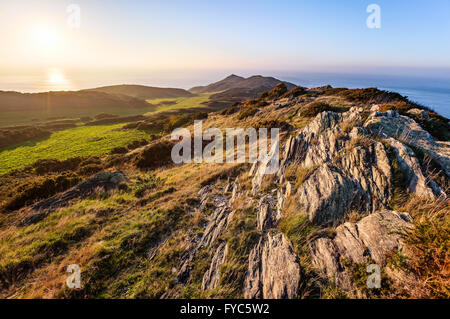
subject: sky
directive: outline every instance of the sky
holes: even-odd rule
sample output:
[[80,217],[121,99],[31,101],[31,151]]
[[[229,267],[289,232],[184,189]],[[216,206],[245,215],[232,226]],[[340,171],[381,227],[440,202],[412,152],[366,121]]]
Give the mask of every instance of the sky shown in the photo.
[[[0,74],[17,75],[47,70],[55,82],[61,80],[57,70],[106,72],[113,70],[117,72],[207,72],[215,70],[269,73],[273,70],[291,72],[355,72],[401,74],[422,74],[427,76],[450,77],[450,0],[341,0],[337,1],[323,0],[273,0],[229,0],[225,1],[207,0],[149,0],[145,1],[133,0],[52,0],[0,0],[0,23],[1,37],[0,58]],[[377,4],[381,10],[381,28],[369,29],[366,23],[369,14],[365,10],[369,4]],[[79,27],[71,28],[67,21],[74,16],[66,11],[70,4],[79,5],[81,17]]]

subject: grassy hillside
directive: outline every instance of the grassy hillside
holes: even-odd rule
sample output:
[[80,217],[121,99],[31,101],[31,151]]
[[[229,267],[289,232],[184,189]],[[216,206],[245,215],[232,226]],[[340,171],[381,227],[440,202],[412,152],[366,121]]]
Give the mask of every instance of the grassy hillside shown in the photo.
[[[178,109],[195,108],[202,107],[206,107],[208,106],[202,103],[209,101],[211,93],[203,93],[198,95],[190,97],[184,97],[168,99],[169,98],[151,99],[146,101],[151,104],[156,106],[155,112],[167,111]],[[152,113],[150,111],[147,115]]]
[[261,92],[267,90],[271,89],[281,82],[285,83],[288,89],[291,89],[295,87],[295,85],[291,83],[282,81],[272,77],[266,77],[258,75],[247,78],[240,77],[235,75],[232,75],[220,81],[210,84],[206,86],[201,86],[192,88],[188,91],[194,93],[219,92],[237,88],[244,89],[260,89]]
[[[257,194],[253,195],[253,176],[249,176],[250,164],[195,164],[173,165],[169,155],[173,146],[168,135],[152,141],[144,148],[113,156],[102,156],[97,159],[73,158],[65,162],[49,161],[15,173],[0,175],[0,207],[5,207],[0,219],[0,297],[33,298],[242,298],[244,285],[251,260],[249,255],[257,246],[262,234],[284,233],[301,268],[299,298],[340,298],[350,296],[335,283],[322,276],[311,261],[310,243],[317,240],[334,240],[338,228],[311,223],[299,205],[298,189],[302,186],[320,184],[309,179],[317,168],[306,167],[303,162],[292,162],[286,169],[282,184],[275,175],[264,178]],[[281,128],[280,144],[285,146],[290,135],[298,135],[321,111],[334,111],[333,119],[345,115],[344,111],[355,110],[344,116],[358,116],[357,120],[345,120],[334,126],[334,134],[311,138],[307,144],[315,153],[323,143],[336,143],[342,156],[329,156],[323,151],[327,165],[333,166],[333,173],[344,172],[343,162],[353,151],[370,154],[372,148],[381,138],[375,134],[374,140],[368,136],[350,137],[352,131],[367,122],[372,101],[388,100],[379,106],[381,110],[415,106],[398,104],[394,96],[386,97],[386,92],[371,90],[322,91],[299,88],[287,92],[281,85],[253,99],[220,112],[210,113],[204,127],[254,127]],[[399,212],[409,212],[414,219],[415,231],[405,235],[407,248],[415,254],[408,260],[400,252],[389,257],[387,265],[412,276],[413,283],[400,279],[393,282],[382,277],[387,288],[366,296],[370,298],[448,297],[448,277],[444,267],[448,264],[449,205],[448,198],[424,200],[408,192],[397,160],[390,155],[389,148],[380,142],[379,149],[388,151],[385,163],[392,163],[385,176],[392,175],[390,207]],[[122,124],[103,126],[80,127],[52,134],[50,138],[0,151],[0,172],[10,169],[1,166],[5,163],[22,166],[39,158],[52,157],[63,158],[109,152],[111,148],[150,135],[135,129],[140,126],[170,133],[173,127],[192,127],[193,118],[185,119],[186,114],[178,111],[165,117],[163,110],[201,105],[201,100],[194,103],[192,99],[172,99],[173,104],[163,103],[150,119],[127,124],[128,130],[118,130]],[[39,210],[31,205],[67,191],[80,181],[95,186],[92,192],[84,192],[49,211]],[[263,211],[262,199],[274,204],[279,190],[286,198],[279,225],[261,231],[259,219],[261,212],[276,212],[275,206]],[[92,176],[103,170],[112,174],[117,168],[129,179],[110,190],[97,187],[98,178]],[[222,264],[215,268],[219,280],[214,288],[202,288],[204,275],[214,266],[213,258],[225,242],[227,251]],[[70,289],[66,287],[67,265],[78,264],[82,272],[82,289]],[[366,282],[367,276],[363,263],[353,264],[344,259],[346,271],[357,286]],[[360,222],[368,211],[356,209],[347,213],[337,224]],[[418,163],[420,170],[429,176],[435,167],[423,154]],[[443,186],[448,185],[448,180],[440,170],[430,175]],[[438,118],[429,112],[429,120],[423,119],[424,126],[437,127]],[[288,193],[283,193],[288,181],[292,190]],[[286,275],[284,285],[294,281]],[[417,292],[413,290],[422,285],[426,288]],[[96,171],[87,170],[92,162]],[[371,252],[367,249],[361,255]]]
[[141,99],[171,98],[186,97],[192,96],[193,94],[183,89],[175,88],[164,88],[154,87],[139,85],[114,85],[112,86],[108,86],[91,89],[84,91],[91,91],[102,92],[110,94],[120,94],[130,96]]
[[68,92],[49,92],[28,94],[30,93],[6,92],[0,91],[0,127],[15,125],[29,125],[50,120],[56,118],[72,118],[88,116],[93,116],[103,112],[121,115],[131,115],[142,114],[150,111],[154,108],[143,100],[131,96],[90,91]]
[[125,124],[114,125],[79,127],[55,133],[48,138],[28,141],[20,144],[14,145],[0,151],[0,174],[4,174],[11,170],[23,167],[30,164],[40,159],[52,158],[59,159],[65,159],[78,156],[100,155],[110,152],[113,148],[127,145],[132,141],[150,137],[152,133],[136,130],[118,130]]

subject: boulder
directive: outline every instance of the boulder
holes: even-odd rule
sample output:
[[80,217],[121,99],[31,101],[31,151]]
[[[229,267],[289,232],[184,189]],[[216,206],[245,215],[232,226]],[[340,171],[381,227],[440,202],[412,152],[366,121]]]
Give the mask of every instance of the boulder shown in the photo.
[[296,256],[293,251],[290,243],[283,234],[266,234],[250,252],[248,269],[244,284],[244,298],[251,299],[292,299],[297,298],[300,279],[300,267]]
[[334,239],[325,237],[315,239],[309,244],[312,264],[316,267],[322,276],[335,283],[344,290],[351,291],[355,288],[351,280],[351,276],[346,268],[346,264],[365,263],[370,264],[375,263],[381,267],[385,267],[387,256],[394,251],[403,249],[403,242],[401,233],[412,227],[411,218],[408,214],[385,210],[377,212],[366,217],[355,223],[348,222],[336,227]]

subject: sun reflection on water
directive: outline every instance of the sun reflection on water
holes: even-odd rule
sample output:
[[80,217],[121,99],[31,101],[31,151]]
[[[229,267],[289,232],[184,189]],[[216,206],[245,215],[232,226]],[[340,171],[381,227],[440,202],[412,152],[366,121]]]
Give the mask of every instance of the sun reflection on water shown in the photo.
[[58,91],[59,90],[69,90],[73,87],[70,81],[67,77],[63,70],[62,70],[58,68],[51,68],[47,70],[46,79],[46,83],[49,89],[52,90]]

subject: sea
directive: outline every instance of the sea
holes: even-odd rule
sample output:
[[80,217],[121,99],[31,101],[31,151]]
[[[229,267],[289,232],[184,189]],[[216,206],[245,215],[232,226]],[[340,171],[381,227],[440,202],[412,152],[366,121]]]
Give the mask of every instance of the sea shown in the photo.
[[[77,90],[107,85],[126,84],[136,84],[165,87],[178,87],[188,89],[193,86],[205,85],[219,80],[230,74],[224,72],[216,73],[185,72],[181,75],[177,75],[175,71],[167,75],[163,73],[157,74],[141,72],[104,73],[73,73],[69,74],[60,69],[53,68],[42,74],[34,75],[10,75],[0,74],[0,90],[6,91],[33,92],[40,92],[66,90]],[[432,109],[445,117],[450,118],[450,76],[437,78],[414,76],[406,76],[335,73],[274,73],[261,75],[270,76],[299,85],[307,87],[315,87],[329,84],[334,87],[361,88],[375,87],[384,90],[396,92],[408,97],[410,100]],[[253,75],[244,73],[243,76]],[[239,75],[239,72],[234,72]]]
[[421,105],[428,107],[446,118],[450,118],[450,74],[448,78],[434,78],[411,76],[394,76],[372,75],[350,74],[307,73],[309,74],[301,74],[286,76],[282,79],[306,87],[315,87],[329,84],[334,87],[357,88],[364,88],[375,87],[379,89],[400,93],[400,94]]

